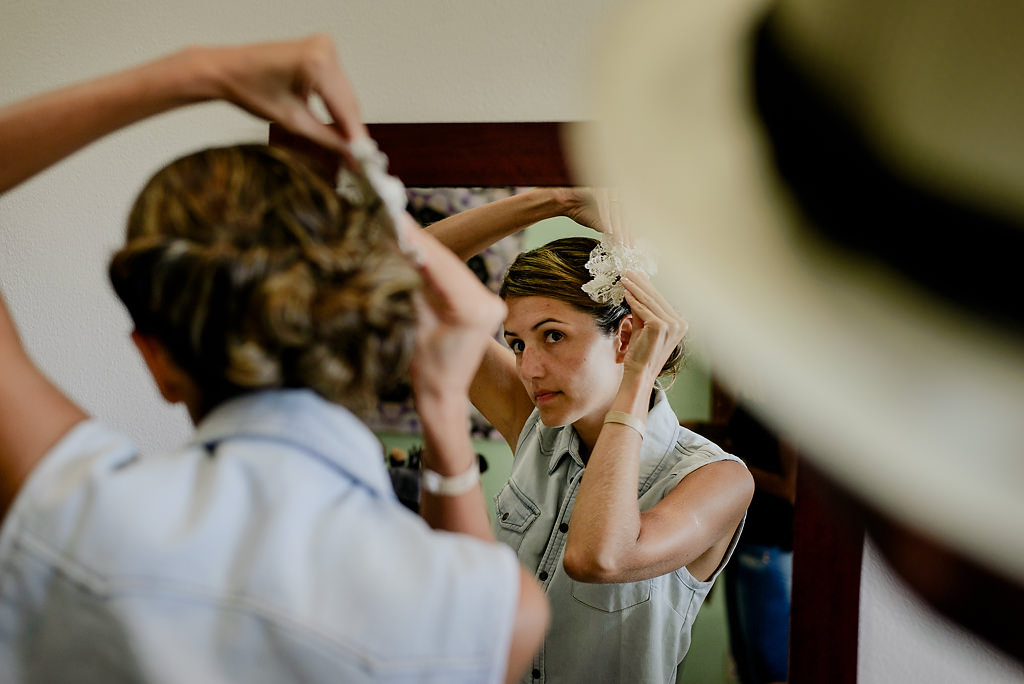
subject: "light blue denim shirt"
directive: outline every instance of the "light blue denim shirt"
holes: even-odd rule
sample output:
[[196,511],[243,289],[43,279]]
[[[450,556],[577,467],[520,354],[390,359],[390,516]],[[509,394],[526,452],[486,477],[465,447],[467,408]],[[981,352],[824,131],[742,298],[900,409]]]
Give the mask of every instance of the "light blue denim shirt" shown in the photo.
[[518,562],[506,546],[433,530],[395,500],[376,437],[349,412],[303,389],[261,393],[230,401],[207,416],[189,443],[168,456],[140,456],[131,441],[93,420],[79,424],[61,440],[34,471],[4,522],[0,543],[0,675],[4,682],[181,682],[189,684],[273,682],[502,682],[518,596]]
[[[571,580],[562,566],[565,544],[579,484],[584,471],[579,438],[572,426],[553,428],[543,426],[535,410],[521,432],[509,482],[496,494],[496,535],[517,551],[519,559],[542,582],[551,603],[552,621],[547,639],[522,682],[571,683],[675,683],[678,666],[689,648],[691,626],[713,582],[732,554],[739,535],[737,531],[717,571],[706,581],[697,581],[685,567],[658,577],[637,582],[610,584],[591,584]],[[664,498],[687,474],[705,465],[723,460],[742,462],[703,437],[681,427],[663,392],[658,391],[647,421],[639,463],[638,499],[641,512],[649,509]]]

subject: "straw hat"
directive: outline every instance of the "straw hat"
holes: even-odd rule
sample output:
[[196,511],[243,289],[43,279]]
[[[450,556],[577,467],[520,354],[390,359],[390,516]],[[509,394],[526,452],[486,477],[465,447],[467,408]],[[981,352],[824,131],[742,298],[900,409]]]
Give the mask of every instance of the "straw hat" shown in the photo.
[[596,57],[593,96],[599,122],[570,135],[576,176],[588,183],[615,183],[637,228],[657,251],[660,282],[690,322],[692,343],[727,385],[742,387],[756,380],[768,420],[802,444],[818,466],[882,512],[927,534],[1015,582],[1024,582],[1024,312],[1024,290],[1016,260],[1024,255],[1024,29],[1019,4],[1008,0],[799,0],[771,6],[760,0],[630,2],[612,22]]

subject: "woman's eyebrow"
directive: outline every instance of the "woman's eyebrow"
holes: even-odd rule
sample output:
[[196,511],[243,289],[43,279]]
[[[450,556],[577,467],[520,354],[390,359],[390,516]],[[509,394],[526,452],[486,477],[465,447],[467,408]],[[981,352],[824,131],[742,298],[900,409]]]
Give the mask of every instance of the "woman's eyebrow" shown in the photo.
[[[533,331],[548,323],[552,323],[565,324],[565,322],[555,318],[550,317],[541,320],[531,326],[530,330]],[[505,337],[518,337],[518,334],[507,329],[503,332]]]
[[560,324],[564,324],[564,322],[560,320],[555,318],[550,317],[542,320],[538,322],[530,328],[532,330],[536,330],[544,324],[552,322]]

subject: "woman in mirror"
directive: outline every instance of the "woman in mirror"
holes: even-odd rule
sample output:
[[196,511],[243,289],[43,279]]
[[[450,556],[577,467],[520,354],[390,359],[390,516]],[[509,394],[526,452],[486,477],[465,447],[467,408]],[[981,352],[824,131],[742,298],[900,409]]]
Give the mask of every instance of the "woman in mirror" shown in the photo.
[[[552,604],[552,624],[548,637],[524,681],[569,682],[594,681],[673,682],[690,643],[690,629],[704,598],[733,551],[753,490],[753,480],[740,460],[680,425],[660,384],[678,371],[686,325],[642,271],[604,273],[597,302],[589,268],[609,255],[632,257],[608,240],[566,237],[520,255],[509,268],[500,293],[509,309],[504,322],[505,347],[495,339],[486,353],[469,392],[474,404],[502,435],[515,453],[510,480],[496,496],[498,538],[516,549],[521,562],[536,573]],[[545,218],[562,214],[599,231],[604,225],[589,192],[569,189],[537,189],[441,220],[428,229],[464,259],[501,238]]]

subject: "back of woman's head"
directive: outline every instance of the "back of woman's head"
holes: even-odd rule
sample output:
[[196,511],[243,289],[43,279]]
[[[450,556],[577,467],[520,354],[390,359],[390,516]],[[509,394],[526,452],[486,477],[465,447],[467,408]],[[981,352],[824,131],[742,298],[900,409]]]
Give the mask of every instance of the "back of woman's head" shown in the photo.
[[179,159],[158,172],[140,193],[129,217],[126,245],[113,257],[109,270],[114,289],[125,304],[139,332],[156,338],[199,387],[205,412],[224,399],[248,391],[286,387],[307,387],[362,414],[374,406],[378,395],[402,378],[411,356],[415,323],[414,296],[421,284],[417,272],[401,252],[380,201],[373,195],[363,205],[343,198],[303,164],[281,150],[256,144],[204,150]]
[[[596,302],[581,288],[592,279],[586,265],[594,248],[599,244],[598,240],[587,237],[571,237],[552,241],[538,248],[519,254],[507,271],[500,292],[502,299],[533,296],[546,297],[564,302],[583,312],[590,314],[598,328],[607,336],[617,332],[623,318],[632,311],[624,299],[620,304]],[[671,382],[678,373],[683,357],[683,344],[679,343],[663,367],[659,377]]]

